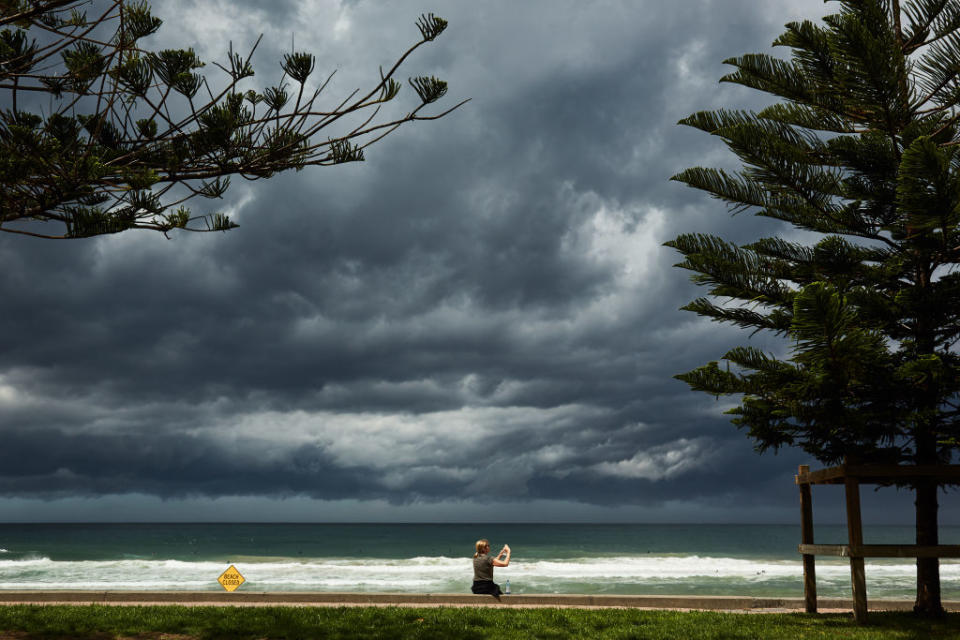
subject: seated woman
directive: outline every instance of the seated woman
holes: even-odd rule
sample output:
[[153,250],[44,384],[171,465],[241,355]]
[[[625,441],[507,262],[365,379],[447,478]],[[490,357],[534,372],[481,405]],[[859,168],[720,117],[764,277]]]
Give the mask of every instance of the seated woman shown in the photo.
[[493,567],[505,567],[509,566],[511,550],[506,544],[496,557],[490,555],[490,543],[485,539],[476,541],[476,552],[473,559],[474,579],[471,589],[474,594],[488,594],[498,597],[502,594],[499,586],[493,582]]

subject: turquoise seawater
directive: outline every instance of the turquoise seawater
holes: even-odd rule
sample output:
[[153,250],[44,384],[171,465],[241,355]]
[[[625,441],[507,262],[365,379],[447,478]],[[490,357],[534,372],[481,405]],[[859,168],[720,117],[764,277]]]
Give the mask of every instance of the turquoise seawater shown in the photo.
[[[0,524],[0,589],[40,589],[219,590],[216,578],[232,563],[246,577],[245,591],[467,592],[472,578],[471,559],[476,538],[487,537],[496,551],[506,542],[514,551],[510,567],[496,569],[495,580],[501,583],[509,579],[514,593],[672,594],[802,596],[802,565],[796,550],[800,531],[792,525],[493,524]],[[911,597],[915,588],[915,567],[911,560],[868,560],[866,571],[869,597]],[[817,558],[818,593],[823,596],[849,596],[849,565],[841,559]],[[864,532],[867,543],[910,543],[912,527],[875,526]],[[941,572],[944,599],[960,600],[960,563],[943,561]],[[819,526],[816,532],[817,542],[845,542],[846,532],[843,526]],[[960,527],[941,527],[941,542],[960,545]]]

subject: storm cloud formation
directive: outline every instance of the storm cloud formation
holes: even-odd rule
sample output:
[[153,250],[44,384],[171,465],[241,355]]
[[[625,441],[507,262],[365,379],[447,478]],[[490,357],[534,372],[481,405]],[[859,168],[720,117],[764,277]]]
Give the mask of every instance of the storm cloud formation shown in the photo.
[[[237,179],[218,209],[232,213],[241,228],[221,235],[131,233],[71,243],[0,236],[0,294],[6,302],[0,344],[0,500],[5,520],[105,517],[95,506],[155,501],[157,518],[219,519],[218,505],[248,503],[247,519],[465,518],[564,519],[593,516],[609,519],[775,519],[794,512],[793,469],[807,458],[794,451],[760,457],[722,414],[726,402],[696,395],[670,376],[717,357],[749,337],[677,310],[698,293],[663,242],[688,231],[716,232],[737,241],[790,230],[747,216],[731,217],[719,203],[667,180],[683,167],[733,162],[710,137],[675,125],[677,120],[699,109],[756,105],[757,96],[717,82],[730,55],[766,50],[785,22],[826,11],[814,0],[630,1],[447,2],[432,7],[413,2],[204,2],[154,2],[165,24],[154,45],[194,47],[205,61],[222,60],[229,40],[239,49],[266,34],[255,59],[259,82],[270,82],[289,43],[317,54],[318,76],[336,70],[332,97],[364,85],[419,36],[413,23],[421,12],[435,11],[451,22],[446,34],[407,62],[401,75],[436,75],[450,81],[449,104],[469,96],[473,101],[443,120],[406,127],[369,149],[364,163],[290,173],[250,184]],[[750,344],[773,350],[783,346],[757,335]],[[413,104],[409,86],[397,100]]]

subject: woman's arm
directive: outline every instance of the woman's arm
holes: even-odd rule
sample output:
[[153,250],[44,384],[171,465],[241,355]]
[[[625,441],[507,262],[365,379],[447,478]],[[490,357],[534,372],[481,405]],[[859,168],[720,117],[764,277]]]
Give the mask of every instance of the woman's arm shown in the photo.
[[[492,564],[497,567],[505,567],[509,566],[511,551],[508,545],[504,545],[504,547],[498,555],[497,557],[492,560]],[[499,559],[505,555],[505,559],[502,561]]]

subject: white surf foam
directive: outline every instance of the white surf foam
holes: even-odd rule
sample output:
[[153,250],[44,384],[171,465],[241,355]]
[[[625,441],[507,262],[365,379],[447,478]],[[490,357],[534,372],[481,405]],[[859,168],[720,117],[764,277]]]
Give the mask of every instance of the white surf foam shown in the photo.
[[[176,560],[56,561],[46,558],[0,561],[0,589],[219,590],[216,579],[232,562],[245,577],[247,589],[270,591],[380,591],[403,592],[467,592],[472,578],[471,558],[417,557],[406,559],[350,559],[237,558],[228,562],[188,562]],[[509,578],[516,592],[630,592],[712,590],[719,594],[736,585],[761,592],[772,589],[802,592],[802,564],[798,561],[772,561],[717,557],[644,555],[526,562],[514,559],[509,567],[495,570],[498,583]],[[908,595],[915,586],[915,564],[908,562],[872,562],[867,565],[868,588],[874,593]],[[849,565],[839,561],[824,561],[817,564],[817,581],[823,592],[849,590]],[[960,564],[945,563],[940,567],[944,593],[960,593]]]

